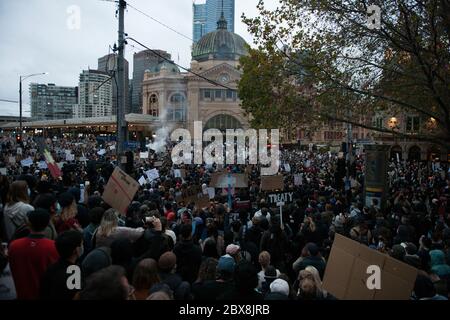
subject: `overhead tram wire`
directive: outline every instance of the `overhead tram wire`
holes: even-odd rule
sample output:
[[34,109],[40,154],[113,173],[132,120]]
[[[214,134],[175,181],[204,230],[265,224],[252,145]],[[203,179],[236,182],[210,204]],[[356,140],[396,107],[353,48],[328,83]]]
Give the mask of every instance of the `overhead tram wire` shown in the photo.
[[193,42],[195,42],[193,39],[187,36],[173,28],[162,22],[154,18],[143,11],[135,7],[128,2],[127,1],[127,6],[131,8],[145,16],[155,22],[174,32],[183,37]]
[[160,54],[155,50],[154,50],[143,44],[137,40],[131,37],[129,37],[125,38],[131,40],[150,51],[157,56],[175,65],[181,69],[194,75],[216,86],[222,87],[229,90],[235,91],[236,90],[227,86],[217,82],[202,75],[192,71],[192,70],[182,66],[167,58]]

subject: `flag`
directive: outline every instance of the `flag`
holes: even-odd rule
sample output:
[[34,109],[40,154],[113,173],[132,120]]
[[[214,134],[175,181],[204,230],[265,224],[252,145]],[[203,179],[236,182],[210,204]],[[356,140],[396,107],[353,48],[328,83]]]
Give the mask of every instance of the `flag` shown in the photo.
[[45,161],[46,161],[48,168],[52,176],[56,179],[62,176],[61,170],[55,162],[52,156],[48,150],[46,149],[44,152]]

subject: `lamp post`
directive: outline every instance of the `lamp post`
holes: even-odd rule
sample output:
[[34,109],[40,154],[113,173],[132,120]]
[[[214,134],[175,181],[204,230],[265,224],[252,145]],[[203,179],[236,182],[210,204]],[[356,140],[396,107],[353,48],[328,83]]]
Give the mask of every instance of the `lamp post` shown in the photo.
[[37,73],[24,76],[20,76],[19,87],[19,103],[20,113],[19,117],[20,129],[20,136],[22,133],[22,81],[26,80],[28,78],[35,76],[48,74],[48,72],[44,72],[42,73]]

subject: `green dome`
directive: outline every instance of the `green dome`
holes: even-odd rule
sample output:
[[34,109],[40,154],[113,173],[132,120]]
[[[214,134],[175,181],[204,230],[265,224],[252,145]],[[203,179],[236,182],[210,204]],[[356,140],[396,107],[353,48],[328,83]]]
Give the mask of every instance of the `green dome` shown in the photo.
[[165,69],[171,73],[180,73],[180,71],[178,67],[172,62],[166,61],[164,61],[160,63],[151,67],[150,69],[145,70],[145,72],[155,73],[159,73],[162,69]]
[[200,61],[204,61],[210,59],[211,54],[213,59],[222,60],[236,60],[240,58],[240,56],[247,55],[246,43],[244,39],[238,35],[227,30],[227,24],[223,14],[221,18],[218,22],[218,26],[217,30],[206,34],[193,46],[192,56],[193,60]]

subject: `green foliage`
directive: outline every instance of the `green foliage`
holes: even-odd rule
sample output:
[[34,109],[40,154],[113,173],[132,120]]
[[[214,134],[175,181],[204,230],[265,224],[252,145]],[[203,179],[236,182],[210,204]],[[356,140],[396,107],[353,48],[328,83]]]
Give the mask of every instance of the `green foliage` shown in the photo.
[[267,10],[263,1],[259,1],[258,7],[260,14],[254,18],[242,17],[253,37],[257,49],[251,49],[249,56],[241,59],[243,75],[239,85],[239,92],[244,110],[253,117],[252,124],[256,127],[278,127],[293,128],[318,124],[325,119],[348,122],[378,131],[390,131],[373,127],[369,124],[358,122],[361,118],[381,111],[387,114],[416,114],[425,119],[436,118],[437,129],[432,132],[424,131],[414,138],[450,146],[450,4],[446,0],[412,1],[382,0],[369,2],[380,7],[382,16],[381,29],[369,29],[368,24],[367,1],[341,0],[280,0],[276,10]]

